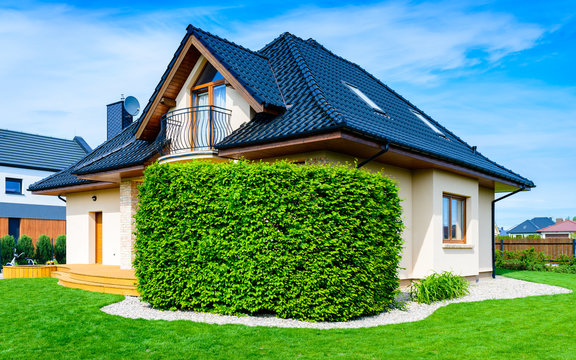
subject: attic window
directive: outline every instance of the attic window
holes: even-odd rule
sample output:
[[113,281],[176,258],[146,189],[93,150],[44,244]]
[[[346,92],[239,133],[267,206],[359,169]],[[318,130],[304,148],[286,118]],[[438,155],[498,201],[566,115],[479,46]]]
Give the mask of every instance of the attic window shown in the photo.
[[375,110],[382,113],[387,116],[388,116],[383,110],[366,95],[359,89],[355,86],[348,83],[345,83],[346,86],[359,97],[368,105],[374,109]]
[[416,116],[422,121],[436,133],[436,134],[445,138],[448,139],[445,134],[441,131],[434,125],[425,117],[420,113],[416,111],[411,109],[412,113]]

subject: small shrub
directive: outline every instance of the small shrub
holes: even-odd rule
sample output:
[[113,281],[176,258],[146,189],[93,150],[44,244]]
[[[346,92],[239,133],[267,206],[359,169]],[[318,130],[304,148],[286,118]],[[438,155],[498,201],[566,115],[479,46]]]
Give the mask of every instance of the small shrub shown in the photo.
[[434,302],[456,298],[469,294],[469,282],[465,279],[450,272],[443,272],[439,274],[434,273],[420,281],[419,283],[414,283],[410,290],[410,295],[411,299],[419,303],[430,304]]
[[536,271],[546,271],[548,259],[546,257],[543,252],[536,252],[534,248],[531,248],[519,251],[504,251],[496,250],[496,267],[502,269]]
[[54,248],[54,253],[56,260],[59,264],[65,264],[66,262],[66,235],[59,235],[56,240],[56,242]]
[[46,235],[40,235],[40,236],[36,245],[36,253],[35,257],[38,264],[44,264],[48,261],[52,259],[52,246],[50,238]]
[[7,263],[11,261],[13,257],[15,245],[15,241],[13,236],[9,235],[6,235],[1,238],[0,239],[0,243],[1,261],[0,266],[5,266],[6,264]]
[[27,264],[26,258],[30,257],[34,257],[34,248],[33,239],[26,235],[21,235],[16,246],[17,252],[19,254],[23,254],[17,259],[18,264],[23,265]]

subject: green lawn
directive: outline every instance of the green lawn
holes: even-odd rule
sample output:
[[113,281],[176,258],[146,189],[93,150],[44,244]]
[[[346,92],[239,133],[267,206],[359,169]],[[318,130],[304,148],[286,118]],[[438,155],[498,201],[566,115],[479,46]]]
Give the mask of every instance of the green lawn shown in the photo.
[[[101,294],[61,287],[56,284],[56,279],[15,279],[0,281],[0,359],[40,358],[45,359],[240,359],[248,358],[301,359],[335,358],[346,359],[574,359],[576,355],[576,294],[570,294],[456,304],[441,308],[424,321],[354,330],[328,330],[257,328],[234,325],[211,325],[179,321],[175,322],[136,320],[126,319],[101,313],[100,307],[121,300],[121,296]],[[576,289],[576,275],[551,273],[509,272],[506,276]]]

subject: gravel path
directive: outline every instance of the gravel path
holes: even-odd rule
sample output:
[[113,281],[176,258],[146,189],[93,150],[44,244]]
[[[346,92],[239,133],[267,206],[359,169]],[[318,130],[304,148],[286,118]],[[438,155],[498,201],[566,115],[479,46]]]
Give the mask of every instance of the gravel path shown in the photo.
[[185,320],[215,324],[240,324],[248,326],[258,326],[325,329],[342,328],[358,328],[417,321],[424,319],[430,315],[437,309],[452,303],[481,301],[491,299],[507,299],[541,295],[564,294],[572,291],[564,288],[528,282],[498,276],[496,279],[484,279],[470,287],[470,295],[459,299],[435,303],[431,305],[419,304],[412,302],[407,302],[407,311],[395,310],[377,315],[344,322],[319,322],[315,323],[288,319],[282,319],[272,316],[232,316],[186,311],[165,311],[153,309],[147,304],[140,301],[138,297],[126,296],[125,300],[102,308],[101,310],[109,314],[135,319],[139,318],[151,320]]

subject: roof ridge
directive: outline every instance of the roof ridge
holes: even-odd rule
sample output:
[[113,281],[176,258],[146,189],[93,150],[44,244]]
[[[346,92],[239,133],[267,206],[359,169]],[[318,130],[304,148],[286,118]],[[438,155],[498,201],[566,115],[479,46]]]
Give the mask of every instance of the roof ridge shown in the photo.
[[297,46],[294,40],[295,37],[301,40],[303,40],[287,32],[282,35],[286,42],[290,51],[303,75],[306,85],[312,93],[313,98],[320,107],[329,117],[333,121],[335,125],[341,125],[346,123],[341,114],[339,114],[336,110],[328,101],[324,95],[313,74]]
[[38,134],[20,131],[7,129],[0,129],[0,133],[4,131],[8,132],[21,134],[25,135],[34,136],[52,139],[70,142],[76,144],[77,144],[75,140],[71,139],[63,138],[52,136]]
[[269,59],[267,57],[261,54],[256,51],[249,49],[243,46],[226,39],[219,36],[211,33],[202,29],[189,24],[187,28],[188,33],[192,33],[193,31],[197,31],[215,38],[219,40],[227,43],[238,48],[256,55],[265,59]]

